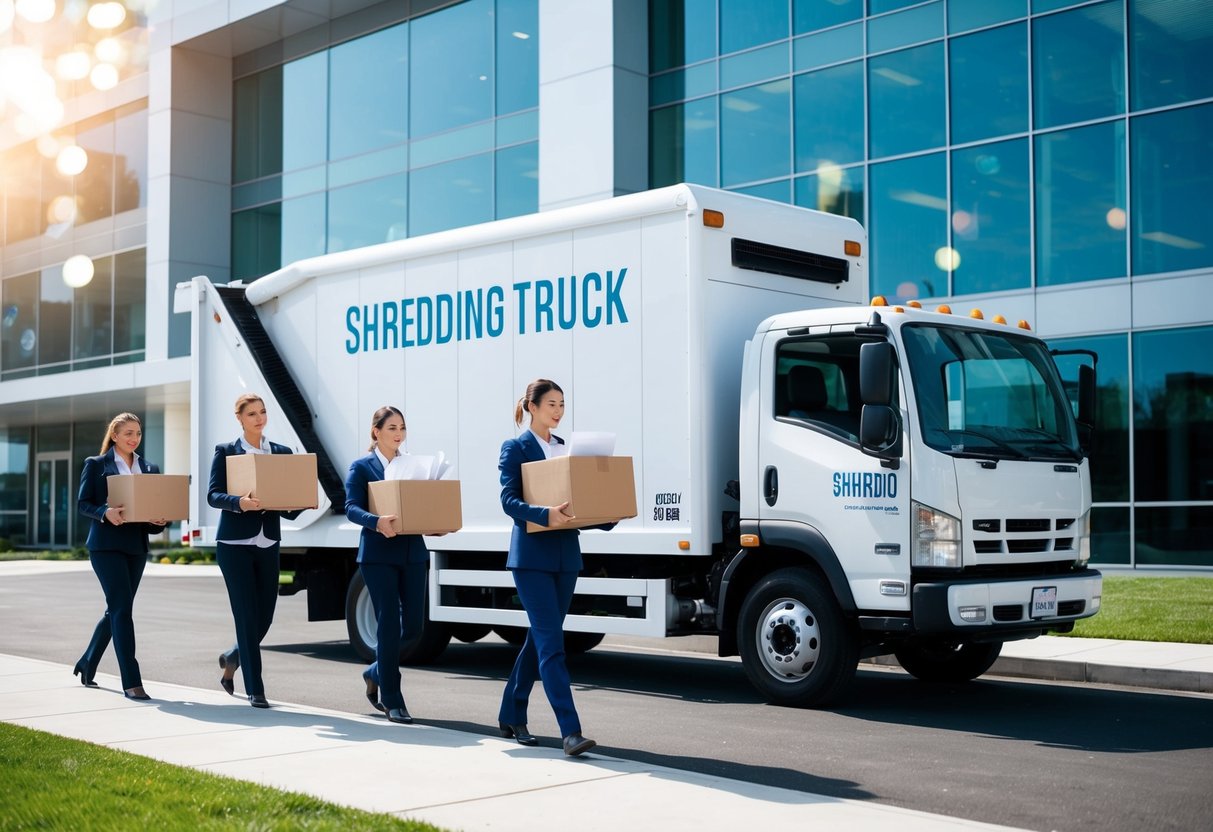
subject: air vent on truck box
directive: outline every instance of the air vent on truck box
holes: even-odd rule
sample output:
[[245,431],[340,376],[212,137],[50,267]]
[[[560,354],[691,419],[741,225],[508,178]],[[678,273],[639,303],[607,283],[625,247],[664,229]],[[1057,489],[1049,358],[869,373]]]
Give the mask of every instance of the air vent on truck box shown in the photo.
[[829,284],[839,284],[849,280],[849,262],[844,259],[737,238],[731,240],[732,250],[732,265],[738,268],[758,271]]

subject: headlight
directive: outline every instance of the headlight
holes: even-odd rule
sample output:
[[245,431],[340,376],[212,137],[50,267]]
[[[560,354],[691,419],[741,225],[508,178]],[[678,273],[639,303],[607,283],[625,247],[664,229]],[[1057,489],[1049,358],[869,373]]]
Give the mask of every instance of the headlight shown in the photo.
[[1090,509],[1079,521],[1078,555],[1075,561],[1075,566],[1084,567],[1088,564],[1091,554],[1090,543],[1091,521],[1091,513]]
[[958,568],[962,565],[961,550],[960,521],[956,518],[911,500],[912,526],[912,566]]

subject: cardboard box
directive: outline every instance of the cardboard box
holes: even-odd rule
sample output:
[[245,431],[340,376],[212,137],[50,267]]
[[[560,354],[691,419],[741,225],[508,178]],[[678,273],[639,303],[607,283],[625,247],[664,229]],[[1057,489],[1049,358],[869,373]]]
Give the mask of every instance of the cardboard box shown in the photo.
[[371,513],[379,516],[396,515],[393,527],[398,534],[439,534],[460,530],[462,523],[460,482],[456,480],[389,480],[369,483],[369,500]]
[[107,503],[111,508],[122,507],[124,522],[147,522],[155,520],[177,521],[188,519],[188,501],[189,479],[187,475],[142,474],[134,475],[112,475],[107,477]]
[[249,495],[261,500],[261,510],[290,510],[316,508],[318,504],[317,460],[315,454],[258,454],[247,453],[240,455],[231,455],[226,458],[227,493],[242,496]]
[[[553,506],[569,501],[568,510],[576,519],[561,528],[579,528],[613,522],[636,516],[637,512],[632,457],[561,456],[546,460],[522,464],[523,499],[532,505]],[[552,529],[528,522],[527,532],[544,532]]]

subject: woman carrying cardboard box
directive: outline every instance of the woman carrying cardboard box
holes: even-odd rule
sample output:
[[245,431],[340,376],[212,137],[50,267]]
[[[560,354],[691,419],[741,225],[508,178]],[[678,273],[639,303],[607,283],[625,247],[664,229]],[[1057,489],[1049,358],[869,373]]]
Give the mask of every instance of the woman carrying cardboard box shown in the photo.
[[402,696],[399,657],[401,644],[419,634],[423,626],[426,576],[430,555],[420,534],[398,534],[393,527],[397,515],[375,515],[370,510],[369,483],[384,480],[388,466],[399,454],[406,432],[404,415],[397,407],[383,406],[373,413],[368,453],[351,464],[345,484],[347,518],[362,527],[357,560],[375,611],[377,628],[376,660],[363,674],[368,702],[378,710],[384,711],[391,722],[405,724],[413,722]]
[[265,404],[257,394],[244,393],[235,401],[235,414],[243,432],[233,443],[216,445],[208,488],[208,505],[222,510],[217,533],[216,559],[224,578],[235,623],[236,644],[218,657],[223,673],[219,683],[229,695],[234,695],[234,673],[242,667],[246,696],[253,707],[268,708],[263,682],[260,646],[272,623],[278,592],[279,566],[280,518],[295,519],[302,510],[285,511],[261,510],[261,501],[252,495],[228,494],[227,461],[229,456],[248,454],[292,454],[291,448],[268,441],[263,434],[267,419]]
[[135,656],[135,639],[132,614],[133,603],[148,557],[148,533],[160,533],[166,522],[124,522],[122,507],[108,506],[108,476],[160,473],[158,467],[141,458],[136,452],[142,440],[141,422],[134,413],[119,413],[110,422],[98,456],[88,457],[82,470],[78,498],[78,510],[91,521],[86,543],[90,561],[105,594],[106,611],[96,626],[92,639],[72,671],[86,687],[98,687],[94,679],[100,659],[112,638],[125,696],[136,701],[151,699],[142,686],[140,669]]

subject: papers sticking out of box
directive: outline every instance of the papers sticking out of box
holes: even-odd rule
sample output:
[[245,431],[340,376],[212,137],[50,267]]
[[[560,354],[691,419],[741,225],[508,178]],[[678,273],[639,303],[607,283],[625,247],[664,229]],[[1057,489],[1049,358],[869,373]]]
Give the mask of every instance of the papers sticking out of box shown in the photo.
[[436,454],[430,455],[400,454],[389,462],[384,476],[384,480],[440,480],[452,475],[452,463],[446,459],[444,452],[440,451]]
[[188,475],[138,474],[134,475],[112,475],[107,477],[108,498],[107,503],[111,508],[118,507],[123,508],[123,518],[125,522],[175,521],[188,519],[188,499],[189,479]]
[[[636,516],[637,512],[632,458],[612,456],[565,456],[522,464],[523,498],[529,505],[554,506],[569,502],[568,512],[576,518],[563,528],[580,528],[614,522]],[[527,522],[527,532],[547,532],[552,528]]]
[[249,495],[261,500],[261,510],[290,510],[316,508],[318,504],[317,460],[314,454],[247,454],[227,456],[227,493],[243,496]]
[[380,517],[394,514],[393,529],[399,534],[439,534],[457,531],[462,525],[460,484],[458,480],[416,480],[396,479],[369,483],[369,496],[370,512]]

